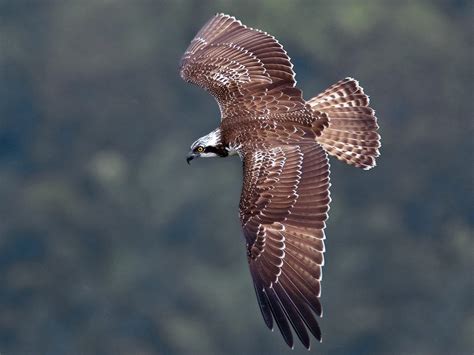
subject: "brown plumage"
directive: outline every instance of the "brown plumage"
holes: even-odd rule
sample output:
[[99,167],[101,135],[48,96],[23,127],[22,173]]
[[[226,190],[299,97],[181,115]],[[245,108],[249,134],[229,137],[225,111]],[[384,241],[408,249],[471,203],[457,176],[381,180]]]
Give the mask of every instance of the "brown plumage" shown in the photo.
[[319,95],[306,102],[296,84],[295,77],[289,57],[275,38],[259,30],[248,28],[231,16],[217,14],[198,32],[181,60],[180,73],[184,80],[197,84],[211,93],[219,103],[222,119],[217,129],[193,143],[188,161],[196,157],[239,155],[243,161],[244,179],[240,205],[240,218],[245,238],[249,265],[259,305],[266,324],[271,330],[275,321],[289,347],[293,347],[292,328],[305,347],[310,348],[309,332],[320,341],[321,333],[315,316],[321,316],[320,292],[321,270],[324,263],[324,230],[330,204],[328,154],[357,167],[368,169],[375,166],[375,159],[379,154],[380,138],[374,110],[368,107],[369,99],[355,79],[347,78],[338,82]]

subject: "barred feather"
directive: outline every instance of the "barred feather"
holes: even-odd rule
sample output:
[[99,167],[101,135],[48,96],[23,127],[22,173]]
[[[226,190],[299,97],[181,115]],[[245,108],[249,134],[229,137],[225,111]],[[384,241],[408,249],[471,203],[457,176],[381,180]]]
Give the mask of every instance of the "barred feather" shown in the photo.
[[333,85],[322,93],[307,102],[316,114],[325,113],[328,118],[329,126],[324,128],[317,140],[329,154],[349,164],[366,169],[370,169],[376,165],[376,159],[379,155],[380,137],[377,132],[378,126],[374,110],[369,107],[369,99],[356,79],[346,78]]

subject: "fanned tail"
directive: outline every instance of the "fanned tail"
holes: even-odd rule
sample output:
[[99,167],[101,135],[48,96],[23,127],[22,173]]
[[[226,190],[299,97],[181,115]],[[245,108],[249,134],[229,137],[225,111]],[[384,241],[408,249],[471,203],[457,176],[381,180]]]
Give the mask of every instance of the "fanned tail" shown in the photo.
[[380,136],[377,132],[378,126],[374,110],[369,107],[369,98],[359,85],[358,81],[352,78],[345,78],[330,87],[322,93],[307,102],[319,117],[327,115],[329,126],[324,128],[317,140],[329,154],[351,165],[368,170],[376,165],[376,159],[379,155],[380,141]]

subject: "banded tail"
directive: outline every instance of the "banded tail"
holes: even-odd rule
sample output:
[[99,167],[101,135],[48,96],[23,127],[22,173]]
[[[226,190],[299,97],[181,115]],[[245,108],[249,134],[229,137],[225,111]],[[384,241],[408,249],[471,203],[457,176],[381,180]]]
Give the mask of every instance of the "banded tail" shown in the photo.
[[317,140],[329,154],[351,165],[368,170],[376,165],[376,159],[379,155],[380,135],[376,132],[379,128],[374,110],[369,107],[369,98],[359,85],[358,81],[352,78],[345,78],[330,87],[322,93],[307,102],[315,112],[319,112],[319,116],[326,114],[329,122],[328,127],[324,128]]

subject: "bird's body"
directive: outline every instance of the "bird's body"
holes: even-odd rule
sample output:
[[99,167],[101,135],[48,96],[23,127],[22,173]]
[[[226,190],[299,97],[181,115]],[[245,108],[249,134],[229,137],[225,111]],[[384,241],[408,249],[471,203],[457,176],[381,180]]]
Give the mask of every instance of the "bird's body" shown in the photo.
[[304,345],[309,348],[308,330],[320,341],[321,335],[315,315],[321,316],[320,293],[321,269],[324,262],[324,230],[330,203],[328,154],[357,167],[368,169],[375,166],[375,158],[379,155],[380,139],[374,111],[368,106],[369,100],[356,80],[349,78],[340,81],[309,101],[305,101],[297,87],[289,57],[275,38],[263,32],[246,27],[233,17],[218,13],[199,31],[182,58],[180,72],[183,78],[206,89],[215,97],[220,107],[222,119],[218,128],[193,143],[187,162],[196,157],[228,156],[238,154],[243,161],[244,179],[240,205],[240,218],[246,242],[248,260],[260,308],[267,326],[273,328],[274,320],[288,345],[294,346],[290,324]]

